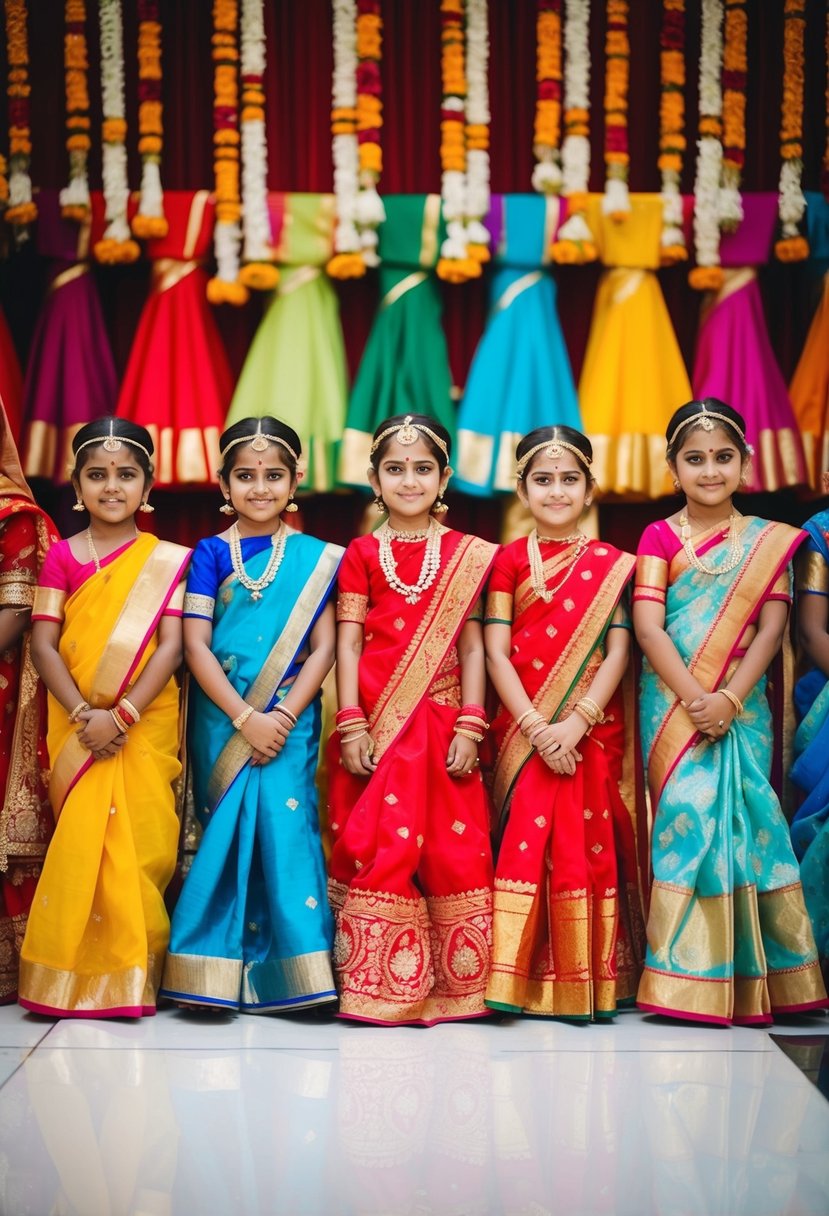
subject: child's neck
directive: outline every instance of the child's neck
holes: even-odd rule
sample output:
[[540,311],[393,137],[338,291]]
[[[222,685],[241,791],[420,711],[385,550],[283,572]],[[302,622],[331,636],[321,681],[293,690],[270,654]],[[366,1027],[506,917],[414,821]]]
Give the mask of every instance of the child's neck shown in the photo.
[[429,512],[414,516],[399,516],[391,511],[388,516],[387,523],[396,532],[418,532],[427,531],[433,518]]

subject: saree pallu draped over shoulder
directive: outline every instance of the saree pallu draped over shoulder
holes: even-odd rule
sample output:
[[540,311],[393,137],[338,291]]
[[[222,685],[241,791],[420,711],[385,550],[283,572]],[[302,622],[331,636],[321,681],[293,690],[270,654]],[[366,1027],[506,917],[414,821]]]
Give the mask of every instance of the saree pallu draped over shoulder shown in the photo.
[[[764,676],[745,699],[745,711],[715,744],[698,735],[675,695],[644,661],[640,700],[641,734],[654,819],[652,829],[653,884],[649,909],[647,958],[637,1000],[644,1010],[713,1023],[761,1024],[771,1022],[772,1012],[795,1012],[825,1006],[826,997],[786,821],[769,780],[772,762],[772,723]],[[745,556],[736,567],[713,576],[693,569],[681,547],[664,567],[666,595],[665,629],[691,672],[710,691],[726,684],[741,655],[745,631],[757,623],[761,608],[770,598],[788,598],[787,565],[804,535],[784,525],[747,517],[739,521]],[[709,532],[695,538],[696,551],[712,569],[729,564],[729,544],[720,534]],[[640,557],[642,581],[653,587],[658,579],[658,558]]]
[[[253,749],[224,713],[194,682],[189,705],[189,733],[195,804],[205,832],[175,909],[162,993],[176,1001],[262,1013],[323,1004],[337,999],[331,963],[333,922],[326,896],[326,877],[319,827],[316,785],[321,723],[321,698],[318,694],[300,715],[277,757],[262,765],[251,765]],[[284,556],[274,580],[255,602],[233,573],[211,591],[213,622],[211,649],[234,688],[258,712],[269,712],[285,695],[299,669],[311,630],[328,602],[343,550],[289,529]],[[253,579],[261,577],[272,552],[270,545],[244,560],[246,573]],[[185,610],[202,616],[194,574],[189,582]]]
[[[52,766],[50,796],[57,823],[34,900],[21,956],[20,1004],[36,1012],[81,1017],[152,1015],[170,929],[163,894],[175,867],[178,830],[173,784],[179,773],[178,687],[173,677],[130,730],[129,739],[115,757],[95,762],[81,744],[64,708],[50,695],[48,745]],[[191,551],[142,534],[118,558],[90,576],[65,602],[59,652],[81,693],[92,707],[109,707],[128,691],[155,652],[157,624],[182,579]],[[49,603],[61,593],[41,588],[35,603]]]
[[[613,1016],[620,1005],[633,1001],[644,954],[644,925],[636,858],[631,705],[621,688],[606,707],[605,718],[578,745],[582,759],[572,776],[553,773],[526,740],[508,711],[501,706],[492,727],[498,749],[494,778],[494,796],[500,842],[495,878],[492,968],[486,995],[488,1005],[508,1011],[586,1020]],[[605,637],[636,563],[633,556],[593,541],[551,606],[533,591],[524,538],[504,551],[515,555],[512,590],[506,592],[494,575],[487,604],[487,621],[512,622],[512,663],[536,710],[551,722],[567,717],[590,686],[602,661]],[[544,576],[548,586],[560,582],[573,558],[573,546],[544,546]]]
[[[490,963],[492,903],[492,870],[488,803],[479,770],[456,778],[447,773],[446,760],[462,698],[457,640],[479,597],[498,548],[475,537],[442,530],[440,572],[434,586],[413,606],[388,587],[380,570],[375,537],[364,537],[353,543],[362,555],[370,581],[359,675],[360,699],[376,744],[377,768],[369,779],[353,776],[339,762],[339,740],[333,736],[329,748],[329,821],[333,839],[329,892],[336,919],[334,955],[342,1016],[383,1024],[430,1023],[484,1015],[484,994]],[[398,546],[398,575],[413,581],[422,562],[424,542]],[[341,580],[339,614],[356,598],[351,588]]]

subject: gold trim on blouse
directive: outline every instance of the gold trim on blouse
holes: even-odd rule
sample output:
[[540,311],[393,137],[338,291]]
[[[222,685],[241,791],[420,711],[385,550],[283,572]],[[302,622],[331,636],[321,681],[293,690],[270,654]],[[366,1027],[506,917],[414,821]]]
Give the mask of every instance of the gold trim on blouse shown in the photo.
[[813,551],[802,551],[798,557],[796,565],[796,592],[810,592],[829,596],[829,566],[821,554]]
[[33,617],[41,617],[60,622],[64,620],[64,612],[67,595],[65,591],[55,588],[38,586],[35,590],[33,605]]
[[345,621],[363,624],[367,615],[368,597],[361,593],[339,592],[337,603],[336,615],[337,621]]
[[186,592],[184,596],[183,611],[185,615],[193,615],[206,618],[212,621],[215,607],[215,599],[210,596],[202,594]]

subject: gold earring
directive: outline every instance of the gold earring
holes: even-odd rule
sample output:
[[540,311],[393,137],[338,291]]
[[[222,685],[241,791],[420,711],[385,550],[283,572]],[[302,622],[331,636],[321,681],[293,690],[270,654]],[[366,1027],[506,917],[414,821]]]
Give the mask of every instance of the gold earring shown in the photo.
[[439,514],[443,514],[448,511],[448,504],[444,503],[442,492],[438,497],[432,508],[432,512],[437,515]]
[[681,490],[681,486],[678,478],[674,477],[673,482],[673,486],[674,492],[679,493]]
[[235,510],[228,497],[223,504],[219,508],[220,513],[227,515],[235,515]]
[[385,514],[387,510],[386,506],[380,494],[374,496],[374,504],[375,508],[379,514]]
[[138,510],[143,513],[153,513],[155,509],[153,505],[151,505],[145,498],[141,503]]
[[285,508],[284,509],[286,513],[296,513],[299,509],[297,505],[294,501],[293,496],[291,496]]
[[82,512],[86,510],[85,506],[79,494],[77,494],[76,501],[73,505],[71,509],[76,512]]

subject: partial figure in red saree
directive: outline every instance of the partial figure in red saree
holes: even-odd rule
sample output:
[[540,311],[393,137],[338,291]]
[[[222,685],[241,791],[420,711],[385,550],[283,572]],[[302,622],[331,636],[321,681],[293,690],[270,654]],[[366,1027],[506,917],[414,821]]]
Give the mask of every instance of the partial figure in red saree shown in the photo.
[[486,995],[487,1005],[504,1011],[587,1020],[612,1017],[620,1005],[633,1002],[644,952],[644,929],[637,864],[630,714],[626,724],[621,681],[628,663],[630,622],[624,598],[636,559],[601,541],[589,540],[577,528],[593,490],[590,441],[569,426],[539,427],[517,445],[519,494],[537,521],[535,531],[505,547],[496,561],[488,592],[485,625],[488,667],[501,703],[493,723],[496,751],[493,790],[499,844],[495,878],[492,968]]
[[489,808],[473,745],[483,737],[483,710],[467,702],[483,700],[484,664],[478,605],[497,547],[444,527],[429,517],[439,479],[448,480],[448,436],[433,419],[391,419],[377,430],[392,432],[372,450],[389,519],[376,533],[356,539],[349,546],[340,569],[338,615],[338,735],[330,743],[329,821],[333,840],[329,893],[336,920],[334,956],[342,1016],[384,1024],[423,1023],[482,1016],[490,961],[492,890]]

